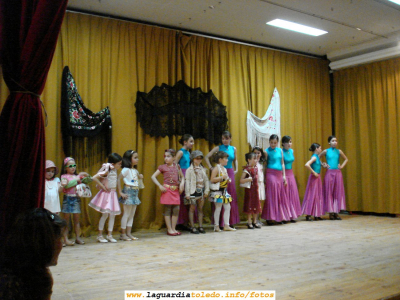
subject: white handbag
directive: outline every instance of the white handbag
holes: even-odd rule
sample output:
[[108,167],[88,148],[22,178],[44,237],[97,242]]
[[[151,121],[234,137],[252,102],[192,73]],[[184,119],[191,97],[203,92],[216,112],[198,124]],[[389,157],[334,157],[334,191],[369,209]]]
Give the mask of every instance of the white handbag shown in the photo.
[[[240,187],[242,187],[250,189],[251,187],[252,181],[248,181],[250,182],[240,183]],[[250,173],[246,170],[243,171],[246,173],[251,177]],[[247,176],[246,178],[248,178]]]
[[88,198],[92,197],[92,195],[91,190],[89,186],[83,183],[76,185],[76,193],[78,197]]

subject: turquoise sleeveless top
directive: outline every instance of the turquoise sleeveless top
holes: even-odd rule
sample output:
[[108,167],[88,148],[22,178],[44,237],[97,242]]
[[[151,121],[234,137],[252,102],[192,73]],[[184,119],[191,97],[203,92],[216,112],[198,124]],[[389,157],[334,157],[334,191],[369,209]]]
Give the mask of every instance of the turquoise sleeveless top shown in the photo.
[[225,168],[228,169],[232,168],[232,163],[235,157],[234,154],[234,147],[230,145],[226,146],[224,145],[220,145],[219,147],[219,151],[223,151],[227,153],[228,155],[228,162]]
[[284,159],[285,169],[290,170],[288,169],[292,169],[292,163],[293,163],[295,159],[294,157],[293,150],[291,149],[285,150],[287,149],[283,149]]
[[326,158],[327,164],[331,167],[328,169],[338,169],[339,162],[340,156],[339,150],[336,148],[328,148],[326,152]]
[[281,149],[277,147],[275,149],[271,149],[270,147],[265,150],[266,151],[268,155],[267,164],[267,168],[272,169],[278,170],[282,171],[282,151]]
[[317,154],[313,154],[311,158],[314,157],[316,157],[316,161],[311,164],[311,168],[317,173],[320,174],[321,168],[321,163],[318,155]]
[[179,161],[179,164],[182,169],[188,169],[190,166],[190,152],[187,150],[183,148],[179,149],[183,152],[183,154]]

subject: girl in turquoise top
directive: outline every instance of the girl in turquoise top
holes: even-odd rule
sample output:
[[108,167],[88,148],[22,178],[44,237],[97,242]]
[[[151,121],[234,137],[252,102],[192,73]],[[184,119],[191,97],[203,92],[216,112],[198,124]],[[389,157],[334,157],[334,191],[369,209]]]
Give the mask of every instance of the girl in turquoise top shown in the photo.
[[314,221],[322,220],[321,216],[324,214],[323,201],[323,197],[322,184],[320,175],[321,167],[321,163],[318,155],[320,154],[322,150],[320,145],[317,143],[313,143],[309,149],[313,154],[311,158],[304,166],[309,169],[311,173],[309,177],[303,201],[302,208],[302,214],[306,214],[306,221],[312,221],[311,216],[314,216]]
[[262,218],[267,220],[267,225],[274,225],[277,223],[282,223],[291,220],[291,215],[289,211],[288,200],[285,190],[285,186],[287,183],[285,173],[285,166],[283,156],[283,151],[278,147],[279,138],[276,134],[271,135],[269,140],[270,146],[264,153],[267,161],[266,184],[266,200],[262,214]]
[[[230,145],[232,137],[230,131],[226,131],[222,133],[222,145],[215,147],[206,155],[205,160],[206,163],[212,172],[212,168],[213,169],[210,162],[210,158],[218,151],[222,151],[228,154],[228,162],[225,167],[231,181],[228,185],[227,191],[232,197],[230,217],[230,225],[233,229],[234,227],[233,225],[240,223],[240,218],[237,200],[236,190],[235,183],[235,176],[238,171],[238,166],[236,148]],[[224,227],[224,223],[222,218],[220,218],[220,227]]]
[[292,165],[295,160],[292,147],[292,140],[290,136],[284,136],[282,139],[283,153],[284,157],[285,171],[286,175],[287,183],[286,187],[285,187],[288,200],[289,210],[291,217],[291,222],[293,223],[297,222],[294,219],[298,218],[301,214],[301,208],[299,195],[296,180],[292,169]]
[[[319,158],[326,157],[327,162],[321,164],[325,167],[329,169],[328,170],[325,175],[324,182],[324,208],[325,212],[329,212],[330,220],[342,220],[337,214],[342,210],[346,210],[345,194],[341,169],[347,164],[348,160],[344,153],[341,150],[337,149],[337,144],[338,142],[336,137],[332,135],[328,138],[328,142],[331,147],[323,151],[319,154]],[[340,158],[341,156],[344,160],[342,164],[340,164]]]
[[[184,134],[178,142],[183,146],[177,153],[174,162],[180,165],[182,172],[185,177],[186,171],[190,165],[190,151],[193,147],[194,143],[194,139],[192,135],[188,134]],[[183,192],[180,196],[180,202],[181,200],[179,214],[177,225],[181,225],[181,229],[186,230],[190,230],[189,224],[189,214],[190,206],[184,204],[185,193]]]

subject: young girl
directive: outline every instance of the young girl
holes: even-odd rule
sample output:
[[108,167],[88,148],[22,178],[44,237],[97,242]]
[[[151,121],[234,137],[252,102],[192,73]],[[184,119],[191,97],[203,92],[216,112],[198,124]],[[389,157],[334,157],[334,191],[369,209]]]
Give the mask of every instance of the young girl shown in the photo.
[[[261,208],[264,206],[265,198],[265,194],[264,173],[264,166],[265,160],[263,151],[261,147],[257,146],[255,146],[251,151],[257,155],[257,159],[258,179],[258,189],[259,197]],[[259,219],[258,224],[258,225],[262,226],[262,223]]]
[[[241,177],[240,182],[242,184],[247,182],[251,182],[250,188],[245,188],[245,192],[244,205],[243,212],[247,214],[248,218],[248,222],[247,225],[248,229],[252,229],[256,228],[260,229],[261,227],[258,223],[258,216],[261,211],[261,207],[259,198],[258,185],[258,175],[257,162],[258,164],[257,154],[253,153],[246,153],[245,158],[248,166],[243,167],[243,173]],[[253,216],[253,221],[251,220]]]
[[[178,142],[183,146],[177,153],[175,159],[175,164],[179,164],[184,176],[186,172],[190,165],[190,150],[193,148],[194,142],[192,135],[188,134],[184,134]],[[187,227],[184,229],[190,229],[185,225],[189,224],[189,207],[184,204],[185,193],[182,193],[180,197],[180,206],[179,215],[177,223],[184,226],[182,227]]]
[[59,193],[63,190],[63,186],[61,186],[59,177],[55,177],[58,173],[58,169],[52,161],[46,159],[46,166],[45,164],[46,169],[45,178],[45,197],[44,208],[45,208],[54,213],[57,214],[61,211]]
[[121,220],[121,234],[120,239],[125,241],[136,240],[139,238],[132,236],[131,232],[135,213],[137,207],[141,202],[138,197],[140,185],[138,180],[143,180],[143,175],[139,173],[137,169],[137,165],[139,161],[138,152],[131,150],[129,150],[124,153],[122,161],[122,166],[123,168],[119,176],[118,181],[123,177],[124,187],[122,191],[120,189],[120,185],[118,185],[120,195],[119,202],[123,204],[124,212],[123,216]]
[[236,229],[229,226],[229,222],[230,216],[232,198],[227,190],[230,179],[228,175],[227,171],[225,167],[228,162],[228,154],[223,151],[218,151],[215,155],[214,163],[217,163],[216,167],[212,170],[211,177],[211,186],[210,184],[211,193],[209,201],[215,204],[214,219],[214,231],[219,232],[221,231],[219,225],[218,225],[220,217],[221,210],[223,205],[224,209],[223,216],[224,224],[223,231],[235,231]]
[[68,240],[68,233],[70,214],[73,213],[74,226],[76,237],[76,244],[85,244],[83,240],[80,237],[80,217],[81,209],[80,205],[81,201],[79,197],[77,197],[76,192],[76,185],[82,183],[89,183],[91,179],[88,173],[82,172],[78,175],[76,171],[76,166],[75,160],[71,157],[66,157],[63,162],[63,173],[64,173],[61,177],[61,185],[64,186],[63,192],[64,194],[62,208],[61,212],[64,214],[64,218],[67,222],[67,226],[64,232],[64,245],[71,246],[75,243]]
[[306,221],[312,221],[311,216],[314,216],[314,220],[322,220],[321,216],[324,214],[323,201],[322,184],[320,176],[321,167],[321,163],[318,155],[320,154],[322,150],[320,145],[317,143],[313,143],[309,149],[313,154],[310,160],[304,165],[309,169],[311,173],[309,177],[303,201],[302,208],[302,214],[306,214]]
[[[324,198],[324,211],[329,212],[329,216],[330,220],[342,220],[338,215],[339,212],[346,209],[345,194],[341,169],[347,164],[348,160],[344,153],[340,150],[337,149],[337,144],[338,142],[336,137],[332,135],[328,138],[328,142],[331,147],[323,151],[319,154],[319,157],[326,156],[326,163],[321,164],[328,169],[325,175],[324,182],[323,190]],[[344,159],[343,163],[340,166],[340,156]]]
[[269,139],[270,147],[266,149],[264,153],[267,162],[266,183],[266,201],[262,213],[262,218],[267,220],[267,225],[274,225],[283,221],[289,221],[291,216],[289,213],[288,202],[284,186],[287,184],[285,173],[285,167],[282,149],[278,148],[279,137],[275,134],[272,134]]
[[[182,171],[174,161],[176,153],[174,149],[165,150],[164,158],[165,164],[159,166],[157,170],[151,177],[153,181],[160,189],[162,193],[160,199],[160,203],[165,205],[165,211],[164,215],[167,228],[167,235],[174,236],[182,235],[175,229],[177,222],[179,213],[180,197],[180,193],[182,193],[184,188],[184,179]],[[163,186],[159,183],[156,177],[163,173],[164,181]]]
[[[240,223],[240,218],[237,200],[236,190],[235,183],[235,175],[238,171],[238,166],[236,148],[230,145],[232,138],[231,134],[228,130],[222,133],[222,145],[218,146],[214,148],[206,155],[205,160],[210,170],[212,171],[212,167],[209,158],[213,156],[217,151],[222,151],[228,153],[228,161],[226,167],[227,173],[230,179],[227,189],[227,191],[231,196],[232,201],[231,204],[230,218],[229,223],[232,228],[234,228],[233,224],[234,225]],[[221,228],[224,227],[224,222],[221,218],[220,223]],[[234,163],[236,171],[234,170],[233,163]]]
[[292,165],[295,160],[292,147],[292,140],[290,136],[284,136],[282,139],[283,153],[284,157],[286,180],[287,178],[286,192],[288,201],[289,211],[291,215],[291,222],[294,223],[297,221],[293,220],[297,218],[302,214],[301,211],[300,199],[296,182],[292,169]]
[[[102,188],[90,202],[89,206],[102,213],[102,216],[99,223],[97,240],[101,243],[105,243],[110,242],[115,243],[117,242],[112,236],[115,218],[115,215],[119,215],[121,213],[116,190],[118,185],[120,184],[117,179],[118,177],[117,170],[121,168],[122,162],[122,158],[118,153],[113,153],[108,156],[108,163],[103,164],[102,167],[93,178],[98,184],[97,187]],[[108,229],[108,234],[105,240],[103,236],[103,231],[106,220],[109,216]],[[121,190],[119,186],[117,190]]]
[[[203,212],[204,198],[208,197],[209,191],[209,181],[205,169],[201,163],[203,158],[203,154],[200,150],[195,150],[190,154],[191,162],[190,166],[187,170],[185,176],[185,203],[189,203],[190,205],[189,217],[191,228],[190,232],[194,234],[200,233],[205,234],[205,230],[202,226],[203,222]],[[196,205],[198,210],[198,218],[199,226],[198,231],[194,226],[194,216]]]

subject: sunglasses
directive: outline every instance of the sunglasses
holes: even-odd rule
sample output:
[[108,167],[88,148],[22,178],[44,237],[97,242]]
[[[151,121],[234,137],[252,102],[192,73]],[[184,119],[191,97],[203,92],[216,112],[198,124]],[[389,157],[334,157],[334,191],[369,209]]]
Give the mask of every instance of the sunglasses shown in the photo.
[[76,166],[76,164],[72,164],[74,165],[67,165],[66,168],[75,168]]

